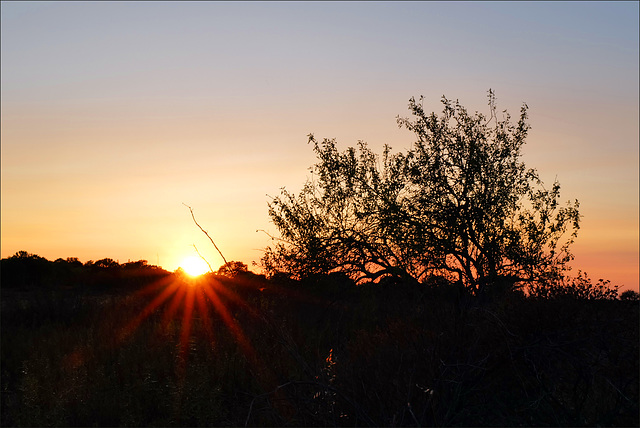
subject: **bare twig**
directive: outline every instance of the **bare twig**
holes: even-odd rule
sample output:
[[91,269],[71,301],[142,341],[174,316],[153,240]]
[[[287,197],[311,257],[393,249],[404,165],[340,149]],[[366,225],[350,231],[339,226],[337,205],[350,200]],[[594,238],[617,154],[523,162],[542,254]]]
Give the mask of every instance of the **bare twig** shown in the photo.
[[183,203],[190,211],[191,214],[194,222],[199,228],[209,239],[223,259],[225,266],[229,264],[228,263],[226,259],[218,247],[210,236],[198,223],[195,218],[193,211],[191,207],[184,203]]
[[410,402],[408,402],[407,405],[407,407],[413,419],[416,424],[417,427],[419,427],[421,426],[414,413],[411,406]]
[[611,382],[608,378],[604,377],[603,377],[605,381],[607,381],[621,396],[625,399],[630,402],[634,402],[628,398],[618,387]]
[[192,244],[194,248],[197,253],[207,264],[209,268],[210,272],[214,273],[213,272],[213,270],[210,264],[207,259],[202,256],[195,245],[196,244]]
[[262,229],[257,229],[256,232],[262,232],[266,234],[267,236],[273,240],[278,240],[287,243],[291,243],[291,242],[286,240],[279,237],[274,236],[267,232],[266,230]]

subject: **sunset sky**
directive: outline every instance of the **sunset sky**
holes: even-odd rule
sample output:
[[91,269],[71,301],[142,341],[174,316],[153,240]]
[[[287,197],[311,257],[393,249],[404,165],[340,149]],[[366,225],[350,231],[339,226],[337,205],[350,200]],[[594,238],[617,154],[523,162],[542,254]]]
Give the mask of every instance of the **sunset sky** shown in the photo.
[[561,182],[563,201],[578,199],[583,220],[574,249],[574,269],[638,290],[639,271],[639,2],[1,2],[1,258],[23,250],[51,259],[77,257],[83,262],[108,257],[123,262],[145,259],[173,271],[197,249],[216,267],[222,264],[220,256],[192,221],[186,202],[228,259],[253,264],[271,240],[259,228],[275,234],[267,212],[268,195],[278,196],[281,186],[296,192],[303,184],[315,159],[306,134],[337,139],[341,150],[364,139],[378,153],[386,142],[399,151],[410,147],[414,135],[397,127],[396,116],[408,116],[408,98],[425,95],[425,110],[441,112],[440,96],[457,99],[471,111],[487,112],[487,89],[495,89],[499,110],[506,109],[516,118],[523,102],[528,103],[531,128],[524,155],[527,166],[537,168],[545,183]]

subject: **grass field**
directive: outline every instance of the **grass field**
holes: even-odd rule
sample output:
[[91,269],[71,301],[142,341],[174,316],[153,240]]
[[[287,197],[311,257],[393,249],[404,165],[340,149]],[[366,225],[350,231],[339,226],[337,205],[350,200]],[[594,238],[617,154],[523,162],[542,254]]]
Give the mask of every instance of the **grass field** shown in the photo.
[[166,273],[126,287],[105,283],[91,287],[9,287],[2,283],[1,366],[3,426],[372,426],[490,426],[637,426],[639,407],[638,302],[617,300],[529,299],[515,293],[485,302],[460,293],[450,286],[429,287],[402,284],[354,285],[340,276],[326,276],[303,282],[271,280],[249,274],[228,278],[210,276],[197,281]]

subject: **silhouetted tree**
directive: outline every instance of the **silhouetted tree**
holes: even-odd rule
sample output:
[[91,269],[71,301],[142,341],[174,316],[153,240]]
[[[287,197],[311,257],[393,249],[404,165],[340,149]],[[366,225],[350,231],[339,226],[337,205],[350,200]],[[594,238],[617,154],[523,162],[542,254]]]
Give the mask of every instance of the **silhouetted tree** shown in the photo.
[[82,262],[76,257],[67,257],[66,260],[67,263],[72,266],[76,267],[80,267],[82,266]]
[[151,268],[148,264],[148,260],[139,260],[137,261],[124,263],[122,266],[124,269],[131,270],[139,270]]
[[562,280],[552,284],[546,283],[535,283],[529,290],[530,296],[538,298],[553,299],[597,300],[616,300],[618,297],[618,291],[620,287],[617,285],[610,285],[610,280],[599,279],[595,284],[585,272],[579,271],[577,276],[564,278]]
[[640,294],[637,292],[633,290],[626,290],[620,294],[620,300],[636,301],[640,300]]
[[2,259],[1,267],[2,275],[2,287],[8,287],[39,286],[51,285],[49,279],[52,269],[52,263],[45,258],[22,250],[17,252],[12,256],[6,259]]
[[217,270],[216,274],[230,277],[234,277],[239,274],[246,273],[248,272],[248,267],[245,263],[238,261],[232,261],[226,263]]
[[360,282],[389,276],[420,281],[434,275],[440,275],[459,282],[478,292],[489,284],[506,288],[534,283],[552,284],[561,280],[572,257],[569,248],[579,228],[578,201],[559,206],[560,186],[557,181],[547,190],[535,170],[527,168],[521,159],[521,150],[530,127],[527,121],[527,104],[522,105],[518,122],[513,124],[505,110],[502,120],[498,118],[494,92],[489,90],[490,118],[478,113],[471,115],[458,101],[453,102],[443,96],[444,109],[441,116],[425,113],[421,103],[411,98],[408,105],[414,119],[398,118],[398,125],[415,133],[417,140],[406,153],[391,153],[390,146],[385,146],[381,161],[363,142],[340,153],[334,140],[325,139],[320,143],[310,134],[309,139],[319,160],[312,168],[312,175],[297,196],[285,190],[269,204],[269,214],[280,234],[274,247],[268,247],[262,261],[268,273],[287,272],[298,277],[341,270]]
[[119,263],[116,261],[110,258],[105,258],[95,262],[93,266],[100,268],[107,269],[115,269],[120,267]]

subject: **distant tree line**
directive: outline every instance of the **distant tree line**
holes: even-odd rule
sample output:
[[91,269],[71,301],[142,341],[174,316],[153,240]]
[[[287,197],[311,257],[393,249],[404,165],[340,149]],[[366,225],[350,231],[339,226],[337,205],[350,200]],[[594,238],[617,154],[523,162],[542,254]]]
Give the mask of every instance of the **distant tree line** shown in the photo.
[[43,257],[24,251],[19,251],[13,255],[0,261],[2,288],[12,288],[81,286],[120,285],[142,283],[159,276],[170,274],[165,270],[155,265],[149,265],[145,259],[121,264],[110,258],[106,258],[95,261],[89,260],[83,264],[77,257],[59,258],[54,261],[50,261]]

